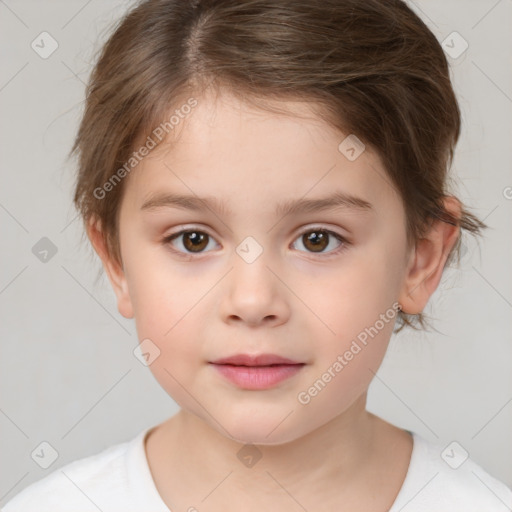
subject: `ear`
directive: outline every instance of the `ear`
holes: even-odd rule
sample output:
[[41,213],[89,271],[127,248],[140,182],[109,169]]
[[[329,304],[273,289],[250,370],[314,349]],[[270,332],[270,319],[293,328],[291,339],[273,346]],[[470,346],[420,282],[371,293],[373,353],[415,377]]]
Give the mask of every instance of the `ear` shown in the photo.
[[[440,282],[446,261],[451,250],[457,241],[460,230],[459,225],[455,226],[446,222],[436,219],[424,238],[420,239],[411,253],[404,283],[399,298],[403,313],[414,314],[421,313]],[[444,200],[444,208],[456,218],[460,218],[461,204],[454,196],[446,196]]]
[[87,228],[87,234],[95,250],[101,259],[106,273],[116,295],[118,304],[118,309],[122,316],[126,318],[133,318],[133,308],[124,271],[117,261],[116,261],[108,254],[102,232],[100,219],[91,218]]

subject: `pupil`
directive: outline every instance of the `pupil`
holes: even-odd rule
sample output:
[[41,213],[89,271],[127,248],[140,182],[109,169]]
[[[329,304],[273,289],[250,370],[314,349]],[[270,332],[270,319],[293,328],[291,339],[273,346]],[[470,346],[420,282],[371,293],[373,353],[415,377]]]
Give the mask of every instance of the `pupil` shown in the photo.
[[[185,239],[187,243],[186,244],[188,249],[192,248],[193,249],[200,249],[204,248],[201,246],[202,242],[204,246],[204,241],[206,238],[203,234],[199,234],[196,232],[190,232],[186,235]],[[191,246],[189,246],[189,241],[191,244]]]
[[320,249],[319,251],[315,251],[315,252],[319,252],[325,248],[326,246],[326,242],[327,238],[325,233],[314,231],[307,235],[306,236],[307,241],[312,243],[313,247],[316,249]]

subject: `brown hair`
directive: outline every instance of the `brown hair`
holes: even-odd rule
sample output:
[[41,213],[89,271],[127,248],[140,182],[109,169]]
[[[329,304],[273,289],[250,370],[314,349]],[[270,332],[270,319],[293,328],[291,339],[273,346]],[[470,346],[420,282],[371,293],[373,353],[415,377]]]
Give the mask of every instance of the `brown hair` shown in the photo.
[[[121,20],[102,49],[87,86],[85,111],[70,155],[80,153],[74,202],[85,224],[99,218],[107,250],[117,263],[122,264],[118,240],[118,214],[121,202],[126,165],[136,148],[188,97],[199,96],[209,87],[229,92],[269,110],[276,111],[266,100],[291,100],[308,102],[323,120],[346,134],[354,134],[380,156],[390,180],[401,196],[405,207],[409,247],[420,239],[435,218],[455,224],[475,235],[487,226],[463,207],[460,218],[454,218],[443,207],[442,200],[447,194],[448,172],[460,131],[460,112],[450,80],[447,60],[437,39],[419,17],[401,0],[202,0],[146,0],[139,3]],[[400,310],[399,323],[413,327],[416,320],[425,329],[424,315],[410,315]],[[451,262],[455,253],[460,260],[460,236],[446,263]],[[108,201],[97,193],[108,189]]]

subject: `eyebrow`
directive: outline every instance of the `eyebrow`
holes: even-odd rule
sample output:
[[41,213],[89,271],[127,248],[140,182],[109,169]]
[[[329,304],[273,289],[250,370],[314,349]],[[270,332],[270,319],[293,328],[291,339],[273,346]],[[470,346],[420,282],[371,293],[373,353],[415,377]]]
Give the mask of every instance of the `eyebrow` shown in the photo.
[[[372,204],[363,199],[341,191],[337,191],[323,198],[307,199],[295,199],[286,201],[278,204],[275,210],[275,214],[282,217],[300,213],[308,213],[329,210],[347,210],[359,212],[367,212],[374,211]],[[213,196],[200,197],[191,195],[187,195],[159,192],[149,197],[140,208],[144,211],[165,208],[175,208],[186,209],[196,211],[205,211],[209,209],[222,216],[230,215],[232,213],[224,202]]]

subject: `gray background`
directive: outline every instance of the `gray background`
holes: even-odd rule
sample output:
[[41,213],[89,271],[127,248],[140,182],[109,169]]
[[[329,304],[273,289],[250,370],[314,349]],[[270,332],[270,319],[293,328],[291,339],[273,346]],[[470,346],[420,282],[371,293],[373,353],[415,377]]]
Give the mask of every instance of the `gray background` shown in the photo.
[[[0,29],[2,64],[0,69],[1,159],[0,219],[2,228],[2,262],[0,269],[1,398],[0,403],[1,453],[0,506],[26,486],[69,462],[127,440],[145,428],[161,422],[177,411],[177,406],[132,353],[138,342],[133,321],[118,314],[114,293],[105,277],[94,285],[99,262],[81,240],[82,229],[71,201],[75,165],[66,159],[82,112],[84,91],[93,56],[107,36],[111,23],[124,13],[131,3],[118,0],[28,1],[0,0]],[[512,187],[511,163],[512,83],[510,20],[512,16],[512,0],[417,0],[409,4],[429,26],[440,42],[455,30],[470,44],[458,58],[449,58],[463,117],[463,129],[453,168],[457,195],[491,226],[480,245],[468,239],[460,269],[448,268],[426,311],[435,317],[437,332],[415,334],[407,330],[394,337],[385,360],[370,389],[368,409],[391,422],[445,446],[456,439],[484,469],[512,487],[512,391],[511,280]],[[44,440],[58,451],[58,459],[47,470],[37,466],[30,454]],[[43,31],[49,32],[60,47],[45,60],[31,48],[31,43]],[[45,236],[57,247],[57,254],[42,263],[31,250]]]

